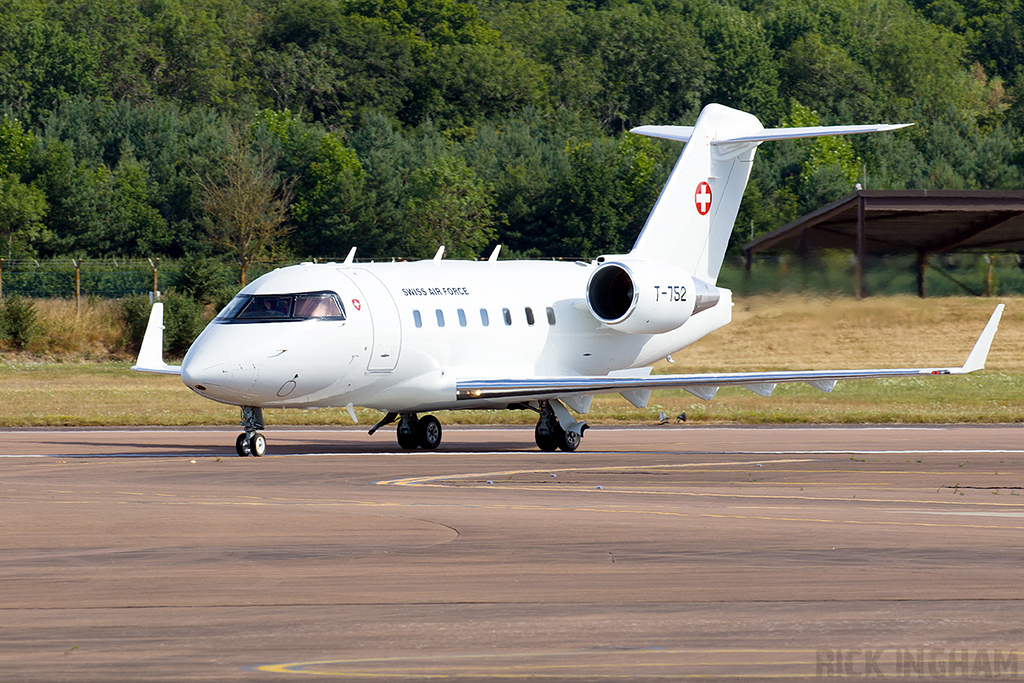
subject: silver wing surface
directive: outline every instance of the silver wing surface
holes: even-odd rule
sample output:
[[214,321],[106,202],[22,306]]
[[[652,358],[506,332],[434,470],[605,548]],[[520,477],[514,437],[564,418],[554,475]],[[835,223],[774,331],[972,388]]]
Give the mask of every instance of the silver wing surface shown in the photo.
[[969,373],[983,368],[1004,307],[998,304],[963,366],[951,368],[925,368],[758,372],[657,375],[642,377],[598,376],[576,376],[493,379],[468,379],[456,382],[458,400],[491,399],[541,400],[584,394],[620,393],[628,391],[681,388],[709,401],[721,386],[743,386],[763,396],[769,396],[777,384],[803,382],[824,392],[830,392],[838,380],[884,378],[929,375],[955,375]]

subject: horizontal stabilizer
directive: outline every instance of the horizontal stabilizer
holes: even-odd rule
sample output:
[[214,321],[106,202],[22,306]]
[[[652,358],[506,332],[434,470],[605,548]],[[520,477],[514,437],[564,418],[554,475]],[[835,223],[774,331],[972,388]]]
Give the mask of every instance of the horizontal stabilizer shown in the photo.
[[456,385],[458,400],[496,399],[543,400],[578,394],[623,393],[628,391],[680,388],[709,400],[721,386],[742,386],[766,396],[771,393],[770,388],[779,383],[804,382],[820,390],[827,391],[839,380],[966,374],[983,368],[1004,307],[1001,303],[996,308],[963,366],[954,368],[921,368],[720,373],[658,375],[646,377],[579,376],[468,380],[458,381]]
[[[771,141],[826,136],[833,136],[890,131],[908,127],[914,124],[877,124],[871,125],[824,126],[762,129],[750,134],[711,139],[710,143],[714,145]],[[692,137],[695,127],[686,126],[646,125],[631,129],[631,133],[652,137],[686,142]]]

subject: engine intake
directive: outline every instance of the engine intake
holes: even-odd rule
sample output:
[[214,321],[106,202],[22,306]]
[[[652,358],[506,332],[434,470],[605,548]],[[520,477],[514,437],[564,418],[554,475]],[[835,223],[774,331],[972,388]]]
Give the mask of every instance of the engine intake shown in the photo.
[[589,310],[601,322],[622,332],[644,334],[664,333],[680,327],[690,316],[717,304],[720,297],[716,287],[693,277],[681,268],[674,265],[624,260],[604,263],[594,271],[587,284],[586,298]]

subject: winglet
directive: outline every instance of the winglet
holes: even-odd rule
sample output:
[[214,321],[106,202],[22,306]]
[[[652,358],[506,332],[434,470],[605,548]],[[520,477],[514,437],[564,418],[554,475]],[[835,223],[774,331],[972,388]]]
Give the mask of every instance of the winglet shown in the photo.
[[181,367],[166,364],[163,359],[163,304],[158,302],[153,305],[146,331],[136,365],[132,366],[131,370],[140,372],[181,375]]
[[983,369],[986,360],[1004,308],[1004,304],[998,304],[981,334],[974,346],[961,370],[962,373],[967,373]]

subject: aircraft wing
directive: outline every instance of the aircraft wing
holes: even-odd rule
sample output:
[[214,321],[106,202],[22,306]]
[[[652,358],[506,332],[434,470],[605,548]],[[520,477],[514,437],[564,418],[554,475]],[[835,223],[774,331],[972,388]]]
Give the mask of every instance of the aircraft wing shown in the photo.
[[743,386],[763,396],[770,395],[778,383],[804,382],[824,392],[830,392],[838,380],[884,378],[929,375],[953,375],[969,373],[983,368],[1004,307],[999,303],[962,367],[950,368],[926,368],[718,373],[659,375],[640,377],[580,376],[464,380],[457,382],[457,398],[461,400],[490,399],[541,400],[577,394],[620,393],[625,391],[681,388],[709,401],[721,386]]
[[181,375],[181,367],[167,364],[163,358],[163,304],[158,302],[153,305],[136,365],[132,366],[131,370],[141,372],[161,374]]

